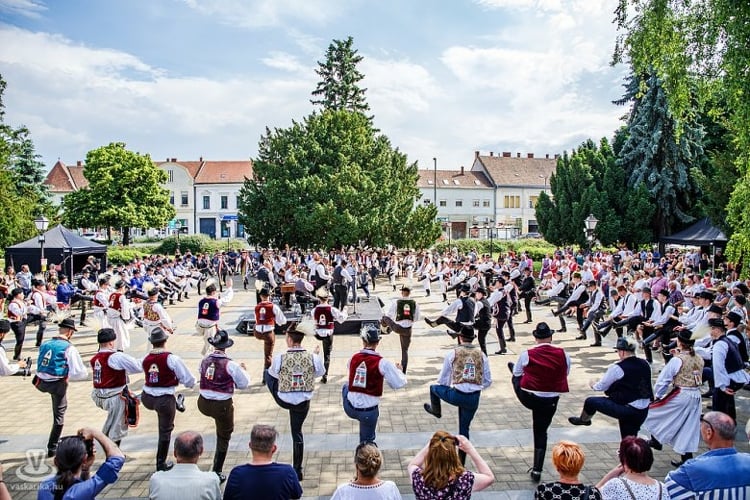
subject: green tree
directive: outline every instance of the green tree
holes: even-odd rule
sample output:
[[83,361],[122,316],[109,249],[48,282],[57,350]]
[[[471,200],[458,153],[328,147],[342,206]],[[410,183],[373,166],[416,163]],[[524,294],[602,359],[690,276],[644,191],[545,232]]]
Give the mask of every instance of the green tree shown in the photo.
[[315,105],[321,105],[323,109],[334,110],[346,110],[365,113],[370,110],[365,97],[366,89],[360,88],[359,83],[365,76],[356,68],[363,58],[353,47],[353,39],[350,35],[345,41],[333,40],[326,52],[326,58],[324,62],[318,62],[318,68],[316,72],[321,78],[312,94],[314,98],[310,102]]
[[392,147],[388,138],[376,132],[368,118],[357,112],[326,109],[319,113],[315,113],[285,129],[268,130],[260,140],[258,157],[254,162],[254,179],[246,181],[240,193],[240,219],[253,242],[274,246],[292,245],[303,247],[337,247],[361,244],[368,245],[429,246],[440,236],[440,227],[435,221],[436,207],[415,206],[419,196],[416,163],[408,164],[406,156]]
[[626,137],[618,156],[618,163],[627,173],[629,186],[645,185],[656,208],[652,223],[656,239],[670,234],[679,226],[692,220],[698,189],[691,169],[693,164],[701,161],[703,153],[702,143],[703,135],[702,127],[692,122],[683,124],[682,133],[677,137],[675,120],[670,112],[666,95],[658,76],[652,75],[639,80],[640,91],[636,92],[633,78],[627,86],[626,100],[635,100],[627,125]]
[[175,215],[175,211],[169,200],[169,191],[160,186],[167,181],[167,175],[152,162],[150,156],[127,150],[125,143],[111,143],[87,153],[84,174],[89,181],[89,186],[66,196],[63,201],[64,221],[73,227],[92,227],[123,228],[123,245],[130,245],[130,228],[135,227],[164,227]]

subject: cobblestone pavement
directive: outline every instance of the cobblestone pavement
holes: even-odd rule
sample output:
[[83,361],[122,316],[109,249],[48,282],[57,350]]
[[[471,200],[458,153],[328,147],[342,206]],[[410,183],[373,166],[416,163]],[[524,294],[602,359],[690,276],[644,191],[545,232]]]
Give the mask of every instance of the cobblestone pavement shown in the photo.
[[[494,384],[482,394],[480,406],[471,427],[471,439],[497,476],[494,485],[473,498],[531,498],[534,485],[527,474],[533,454],[529,412],[518,403],[512,391],[507,362],[516,360],[518,353],[534,344],[529,331],[538,320],[557,325],[548,308],[533,308],[534,323],[517,326],[517,341],[509,344],[509,354],[489,356]],[[425,413],[421,404],[429,400],[429,386],[436,379],[444,356],[454,343],[442,329],[431,329],[422,321],[415,325],[408,372],[408,385],[397,392],[386,388],[381,404],[377,440],[385,458],[380,477],[396,482],[405,498],[414,498],[404,467],[437,429],[457,432],[457,410],[446,404],[440,421]],[[341,407],[341,386],[345,379],[345,362],[362,344],[357,336],[336,336],[328,384],[318,384],[305,427],[304,498],[328,498],[338,485],[353,478],[353,452],[357,442],[358,423],[346,417]],[[2,427],[0,431],[0,459],[5,469],[4,478],[16,500],[35,498],[39,480],[52,472],[52,460],[34,461],[34,450],[44,449],[52,419],[49,396],[34,390],[28,378],[6,377],[0,380]],[[597,414],[591,427],[572,427],[566,418],[579,413],[584,398],[591,393],[587,381],[602,374],[608,364],[616,360],[612,338],[605,339],[605,347],[590,348],[590,340],[576,342],[574,326],[567,333],[555,334],[554,342],[566,348],[573,360],[570,378],[570,393],[562,396],[550,430],[550,446],[561,438],[581,442],[586,453],[586,464],[581,476],[584,481],[595,484],[615,463],[619,434],[615,420]],[[274,424],[281,433],[277,461],[291,463],[288,413],[277,406],[265,387],[260,386],[262,371],[262,342],[233,332],[239,315],[254,305],[255,292],[238,290],[232,303],[222,310],[222,324],[236,339],[229,356],[247,364],[252,383],[250,389],[235,394],[235,429],[224,471],[249,460],[248,444],[251,427],[257,423]],[[119,481],[100,495],[107,498],[136,498],[148,496],[148,479],[154,468],[157,429],[155,413],[142,408],[140,423],[121,444],[128,458]],[[179,328],[166,347],[184,359],[197,375],[202,339],[194,334],[197,297],[167,308]],[[90,399],[91,381],[70,383],[64,435],[73,433],[82,426],[101,427],[106,415]],[[214,448],[213,421],[197,411],[198,388],[180,391],[186,396],[187,412],[177,414],[175,432],[191,429],[202,433],[207,446],[199,466],[210,471]],[[84,328],[72,338],[87,363],[97,348],[94,328]],[[439,293],[427,298],[418,286],[413,293],[424,315],[435,318],[444,305]],[[652,476],[662,478],[672,468],[668,461],[677,456],[667,447],[656,455]],[[401,353],[397,335],[384,336],[378,351],[395,362]],[[737,402],[740,423],[743,428],[750,412],[749,393],[743,390]],[[132,354],[139,356],[146,352],[145,333],[137,328],[133,333]],[[398,295],[379,281],[375,291],[385,301]],[[548,451],[542,481],[556,478]],[[131,378],[131,389],[139,393],[144,377],[136,376]],[[490,332],[488,351],[495,352],[498,348],[494,330]],[[747,439],[740,439],[737,448],[748,452]],[[304,343],[311,349],[318,341],[309,337]],[[654,380],[662,365],[660,360],[654,363]],[[24,352],[35,357],[37,350],[32,347],[25,347]],[[284,348],[283,339],[277,339],[276,352]],[[7,338],[5,349],[13,348],[12,338]],[[56,326],[49,327],[47,337],[54,334]],[[526,319],[523,312],[516,321]]]

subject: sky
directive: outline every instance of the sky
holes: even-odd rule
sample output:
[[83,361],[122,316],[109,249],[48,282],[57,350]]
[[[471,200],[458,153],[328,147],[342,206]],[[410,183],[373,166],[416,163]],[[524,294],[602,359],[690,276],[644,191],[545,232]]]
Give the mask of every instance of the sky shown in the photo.
[[422,169],[438,168],[455,170],[472,164],[475,151],[550,154],[571,150],[587,139],[611,138],[626,110],[611,103],[622,95],[622,82],[628,68],[609,66],[616,35],[613,22],[616,0],[0,0],[0,73],[7,83],[5,123],[28,126],[40,157],[49,168],[59,159],[69,165],[84,159],[88,151],[113,142],[126,142],[128,149],[150,154],[154,160],[179,159],[241,160],[254,157],[265,128],[286,128],[315,110],[309,99],[319,79],[315,71],[331,41],[351,37],[363,60],[359,66],[376,127]]

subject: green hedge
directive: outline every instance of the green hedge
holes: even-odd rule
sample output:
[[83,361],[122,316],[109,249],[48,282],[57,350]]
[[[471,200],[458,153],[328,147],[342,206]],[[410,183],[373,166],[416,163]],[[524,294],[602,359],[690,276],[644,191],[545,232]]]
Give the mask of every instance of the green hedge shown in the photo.
[[107,251],[107,261],[115,265],[124,264],[131,261],[137,257],[153,254],[157,246],[151,245],[147,246],[131,247],[109,247]]
[[[497,257],[501,253],[506,253],[512,250],[519,254],[525,250],[534,261],[540,260],[547,254],[552,255],[556,247],[542,239],[504,240],[493,240],[491,250],[490,248],[490,240],[464,239],[451,241],[451,246],[458,249],[459,253],[463,254],[468,253],[471,249],[475,249],[479,254],[492,253],[493,257]],[[441,241],[434,246],[435,250],[442,253],[446,251],[448,246],[448,241]]]
[[[179,241],[181,254],[189,250],[194,254],[227,250],[229,247],[234,248],[247,248],[248,245],[245,239],[233,239],[228,243],[226,239],[212,239],[206,235],[195,235],[181,236]],[[169,255],[175,255],[177,243],[176,237],[171,236],[162,240],[161,244],[155,248],[154,253]]]

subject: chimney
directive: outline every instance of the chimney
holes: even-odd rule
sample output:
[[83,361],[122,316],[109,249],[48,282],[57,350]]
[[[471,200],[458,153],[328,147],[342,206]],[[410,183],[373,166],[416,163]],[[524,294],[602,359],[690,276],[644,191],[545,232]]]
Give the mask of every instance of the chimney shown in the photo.
[[545,158],[548,159],[549,159],[549,154],[545,154]]
[[560,155],[559,154],[555,154],[554,157],[554,159],[558,159]]
[[171,162],[176,162],[177,160],[177,158],[171,158]]
[[534,153],[527,153],[527,158],[533,159],[534,157]]
[[[464,166],[462,165],[460,169],[460,175],[462,175],[463,177],[464,173]],[[492,157],[492,154],[491,155]]]
[[76,164],[77,167],[81,167],[82,165],[82,161],[80,160],[78,160]]
[[520,158],[521,157],[521,153],[519,151],[517,154],[517,158]]
[[203,162],[203,158],[201,155],[199,158],[199,162],[203,163],[201,162]]
[[502,155],[503,157],[507,158],[511,157],[511,152],[503,152]]
[[480,154],[480,152],[479,151],[475,151],[475,159],[478,159]]
[[494,152],[490,151],[490,154],[489,152],[490,157],[494,156]]

